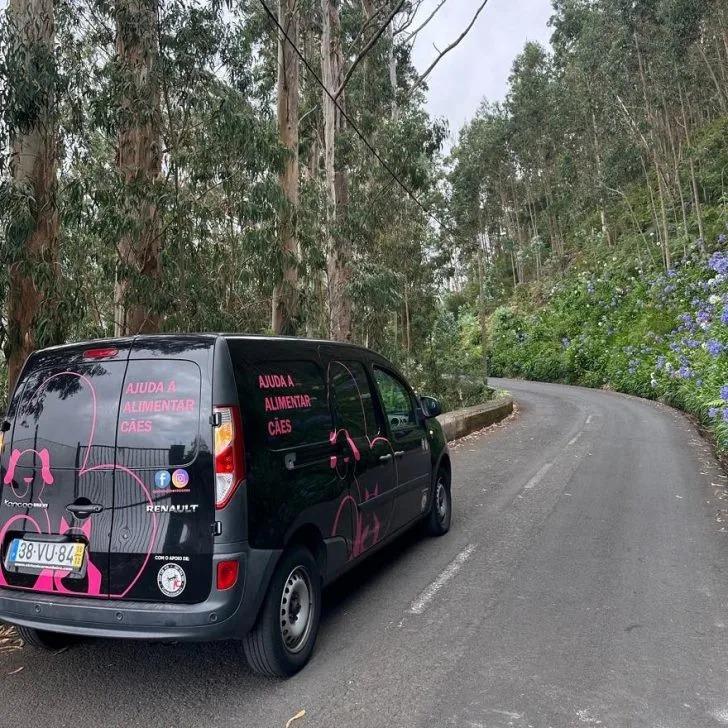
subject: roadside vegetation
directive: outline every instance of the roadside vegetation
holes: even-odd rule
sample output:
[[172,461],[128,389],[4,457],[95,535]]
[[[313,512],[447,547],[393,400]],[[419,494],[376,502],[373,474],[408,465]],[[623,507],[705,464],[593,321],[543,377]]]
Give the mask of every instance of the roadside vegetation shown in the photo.
[[530,44],[515,63],[505,104],[484,104],[475,119],[463,130],[453,156],[451,211],[462,239],[470,235],[471,247],[462,249],[469,273],[463,312],[481,311],[490,374],[604,387],[668,402],[696,415],[714,434],[721,452],[728,452],[728,70],[728,9],[723,2],[584,2],[565,0],[554,3],[552,54]]

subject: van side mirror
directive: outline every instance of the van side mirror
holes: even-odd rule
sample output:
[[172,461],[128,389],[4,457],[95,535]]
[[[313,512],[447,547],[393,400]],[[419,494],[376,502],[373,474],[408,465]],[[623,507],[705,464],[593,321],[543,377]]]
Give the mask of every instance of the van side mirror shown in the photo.
[[436,417],[442,413],[442,407],[438,399],[428,396],[423,396],[420,398],[423,411],[426,417]]

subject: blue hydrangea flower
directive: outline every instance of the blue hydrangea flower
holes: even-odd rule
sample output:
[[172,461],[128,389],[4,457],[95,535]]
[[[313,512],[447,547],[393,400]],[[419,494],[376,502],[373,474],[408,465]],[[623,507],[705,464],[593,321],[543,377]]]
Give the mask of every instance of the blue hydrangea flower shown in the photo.
[[728,274],[728,254],[721,251],[717,251],[710,257],[708,264],[711,269],[720,275],[724,275]]
[[677,374],[680,378],[685,379],[692,378],[693,374],[692,370],[687,366],[683,366],[678,370]]
[[714,339],[710,339],[706,344],[706,348],[711,356],[715,357],[719,356],[722,352],[724,348],[722,343]]
[[715,407],[712,407],[708,409],[708,417],[712,419],[714,419],[717,417],[721,410],[720,409]]
[[723,420],[726,422],[728,422],[728,408],[724,408],[723,413]]
[[721,387],[720,392],[720,396],[723,401],[728,401],[728,385],[725,385]]
[[725,325],[728,325],[728,306],[726,306],[723,310],[721,317],[721,323]]

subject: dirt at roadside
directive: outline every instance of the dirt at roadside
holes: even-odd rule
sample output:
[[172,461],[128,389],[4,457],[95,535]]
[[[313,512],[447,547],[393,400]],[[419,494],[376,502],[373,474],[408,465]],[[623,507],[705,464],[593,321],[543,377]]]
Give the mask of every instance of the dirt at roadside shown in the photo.
[[22,649],[22,641],[13,627],[4,624],[0,622],[0,658],[6,653]]

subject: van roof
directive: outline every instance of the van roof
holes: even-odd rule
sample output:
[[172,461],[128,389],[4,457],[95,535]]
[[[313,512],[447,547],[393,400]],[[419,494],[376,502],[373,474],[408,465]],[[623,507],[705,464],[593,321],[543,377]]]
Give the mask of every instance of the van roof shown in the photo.
[[364,346],[351,342],[339,342],[331,340],[305,337],[256,334],[247,334],[227,332],[192,332],[190,333],[174,333],[142,334],[124,337],[109,337],[72,342],[44,348],[43,351],[54,351],[89,345],[107,345],[111,343],[131,343],[137,341],[144,341],[164,339],[204,339],[213,340],[217,338],[258,341],[296,341],[312,344],[325,344],[358,349],[376,356],[381,356],[376,352]]

